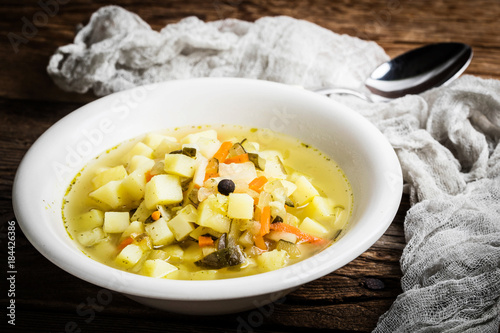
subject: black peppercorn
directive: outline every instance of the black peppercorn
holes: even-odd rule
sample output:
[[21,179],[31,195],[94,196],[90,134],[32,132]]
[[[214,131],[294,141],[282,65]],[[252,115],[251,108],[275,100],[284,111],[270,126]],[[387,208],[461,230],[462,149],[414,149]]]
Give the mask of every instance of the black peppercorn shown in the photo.
[[235,185],[233,181],[229,179],[222,179],[218,184],[218,192],[224,195],[228,195],[233,192],[234,192],[235,188]]

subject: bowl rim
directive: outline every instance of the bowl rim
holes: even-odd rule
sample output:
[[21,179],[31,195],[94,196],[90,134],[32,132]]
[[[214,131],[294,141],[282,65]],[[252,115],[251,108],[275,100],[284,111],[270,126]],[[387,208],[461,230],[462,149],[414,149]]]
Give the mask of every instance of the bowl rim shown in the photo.
[[[24,156],[15,175],[12,194],[14,212],[21,229],[30,242],[40,253],[57,266],[69,273],[83,280],[108,289],[131,295],[165,300],[206,301],[243,298],[289,290],[328,274],[352,261],[364,252],[382,236],[392,222],[399,206],[402,195],[402,174],[398,159],[392,147],[379,130],[365,118],[346,106],[313,92],[280,83],[260,80],[240,78],[195,78],[163,82],[134,88],[102,97],[79,108],[59,120],[37,139]],[[83,114],[93,112],[104,102],[122,97],[144,87],[155,89],[169,89],[174,85],[223,85],[240,86],[244,88],[254,87],[287,94],[292,93],[311,102],[317,103],[341,113],[359,123],[374,142],[380,145],[384,158],[378,160],[395,175],[395,186],[401,188],[400,192],[393,193],[387,200],[385,209],[377,217],[379,223],[374,225],[364,241],[352,245],[352,250],[348,253],[335,254],[337,258],[335,267],[328,263],[330,256],[334,254],[335,245],[346,241],[346,237],[341,238],[332,246],[313,256],[295,264],[274,271],[248,276],[217,280],[199,280],[193,281],[150,278],[112,268],[89,258],[79,263],[72,262],[73,256],[67,256],[71,251],[61,251],[62,241],[50,242],[34,221],[36,217],[33,211],[26,208],[31,198],[26,195],[30,184],[25,180],[30,170],[30,164],[38,159],[36,150],[50,143],[61,132],[67,131],[67,126],[71,124]],[[267,281],[280,281],[280,283],[264,283]]]

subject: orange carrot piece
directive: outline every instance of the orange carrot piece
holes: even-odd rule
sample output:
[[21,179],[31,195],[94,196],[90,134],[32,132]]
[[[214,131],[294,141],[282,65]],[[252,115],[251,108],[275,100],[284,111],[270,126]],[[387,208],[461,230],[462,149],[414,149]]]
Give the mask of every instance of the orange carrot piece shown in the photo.
[[120,251],[123,250],[126,246],[132,243],[133,243],[134,239],[130,236],[121,241],[117,248],[119,252]]
[[227,157],[224,161],[225,164],[236,163],[241,163],[248,162],[249,160],[248,154],[246,153],[232,157],[228,158]]
[[299,238],[301,242],[312,243],[323,243],[328,241],[324,239],[319,237],[314,236],[305,232],[304,232],[298,228],[288,224],[279,222],[277,223],[272,223],[270,226],[270,230],[272,230],[286,232],[294,234]]
[[259,235],[254,235],[256,236],[253,236],[254,243],[256,247],[264,251],[267,251],[267,246],[265,242],[263,237]]
[[214,244],[214,243],[213,239],[209,236],[205,236],[201,235],[203,236],[199,236],[198,240],[199,246],[200,247],[210,246]]
[[219,162],[218,162],[216,158],[211,158],[208,162],[205,173],[205,177],[204,181],[205,181],[210,178],[217,177],[219,176],[218,169]]
[[264,185],[268,180],[265,176],[261,176],[252,180],[249,184],[249,188],[257,192],[261,192]]
[[161,215],[160,211],[154,211],[151,215],[152,219],[155,221],[159,219],[160,219]]
[[224,141],[226,142],[223,142],[218,150],[214,155],[213,157],[217,159],[220,162],[224,162],[224,161],[227,157],[229,153],[229,149],[233,146],[233,143],[229,141]]
[[269,233],[270,231],[271,217],[270,210],[270,206],[264,206],[261,212],[260,221],[261,226],[259,236],[263,236]]
[[150,170],[145,173],[146,182],[149,182],[154,176],[155,175],[151,175]]

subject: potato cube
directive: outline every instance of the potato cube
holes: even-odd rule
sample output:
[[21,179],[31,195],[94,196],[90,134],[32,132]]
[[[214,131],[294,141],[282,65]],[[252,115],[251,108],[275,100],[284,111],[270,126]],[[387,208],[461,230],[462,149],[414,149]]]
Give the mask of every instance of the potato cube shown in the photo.
[[127,193],[131,200],[141,200],[144,196],[145,191],[146,181],[145,173],[139,170],[136,170],[130,174],[125,177],[122,181],[121,185],[124,191]]
[[132,157],[131,158],[127,166],[128,172],[129,174],[135,171],[139,171],[140,172],[145,173],[151,169],[155,163],[155,161],[145,156],[140,155],[136,155]]
[[181,138],[181,143],[185,144],[185,143],[189,144],[190,143],[197,143],[197,141],[201,138],[206,138],[216,140],[217,138],[217,132],[214,130],[207,130],[201,132],[189,134],[182,139]]
[[197,141],[196,143],[199,149],[200,154],[207,158],[211,158],[218,150],[221,144],[220,140],[210,138],[202,137],[200,137]]
[[329,233],[329,231],[322,225],[316,221],[308,217],[306,217],[302,222],[299,227],[301,230],[314,236],[324,238],[328,237]]
[[252,219],[254,211],[254,202],[253,198],[249,195],[245,193],[229,193],[228,210],[228,217],[238,219]]
[[201,249],[198,245],[197,243],[193,243],[185,249],[183,256],[183,262],[186,263],[193,263],[198,260],[200,260],[203,256],[202,250]]
[[166,154],[164,161],[164,169],[166,173],[180,176],[188,178],[192,178],[195,172],[195,168],[196,160],[183,154]]
[[228,232],[230,228],[231,220],[226,215],[225,217],[224,211],[220,209],[220,203],[215,196],[210,196],[201,203],[198,208],[198,216],[197,223],[198,225],[210,228],[218,232],[223,233]]
[[96,200],[100,203],[103,203],[113,209],[126,205],[130,202],[130,198],[127,193],[121,185],[123,180],[114,180],[116,181],[111,181],[95,190],[89,194],[90,197]]
[[296,190],[292,193],[290,198],[299,206],[301,206],[311,201],[315,196],[319,196],[319,193],[313,185],[309,181],[305,176],[302,175],[297,177],[295,184],[297,186]]
[[167,246],[160,250],[165,253],[166,259],[167,259],[172,262],[179,262],[181,261],[183,257],[184,251],[179,245],[175,244]]
[[171,264],[163,260],[159,259],[155,259],[151,260],[146,260],[142,268],[142,274],[155,278],[164,278],[170,273],[177,270],[178,268]]
[[130,268],[136,265],[141,259],[143,255],[143,251],[140,246],[133,244],[129,244],[119,253],[115,259],[115,263],[125,268]]
[[168,245],[175,241],[175,237],[173,233],[169,227],[166,220],[163,218],[161,218],[156,221],[145,226],[145,230],[150,236],[155,246],[159,246]]
[[275,270],[284,267],[287,263],[289,256],[287,252],[283,250],[272,250],[272,251],[261,253],[257,258],[257,264],[262,268],[267,271]]
[[106,236],[102,229],[103,228],[97,227],[91,230],[85,231],[84,231],[78,234],[77,235],[77,239],[80,244],[84,246],[89,247],[94,245],[105,238]]
[[315,220],[322,222],[326,219],[333,216],[334,213],[332,201],[324,197],[319,196],[315,196],[311,201],[304,209],[304,214]]
[[132,157],[136,155],[141,155],[150,158],[154,157],[153,156],[153,149],[145,144],[141,142],[138,142],[125,154],[122,161],[125,163],[130,163]]
[[142,142],[153,149],[155,149],[162,141],[166,139],[173,142],[177,142],[177,140],[175,137],[167,136],[161,134],[155,133],[148,133]]
[[181,144],[174,138],[170,137],[165,137],[156,147],[154,150],[153,154],[155,158],[162,158],[167,154],[168,154],[173,151],[178,150],[181,148]]
[[111,181],[120,180],[126,177],[127,176],[127,172],[124,166],[120,165],[115,167],[106,169],[100,172],[92,179],[92,183],[95,189],[99,188],[104,185],[110,182]]
[[104,222],[104,212],[100,210],[96,209],[91,209],[90,211],[83,214],[78,217],[77,226],[78,224],[79,229],[84,230],[90,230],[97,227],[102,227],[102,226]]
[[129,218],[129,212],[105,212],[104,217],[104,223],[103,228],[104,232],[109,233],[121,233],[126,230],[130,223]]
[[158,205],[166,205],[178,203],[182,202],[183,198],[183,195],[179,177],[175,175],[163,174],[154,176],[146,185],[145,190],[145,200],[147,208],[152,209]]
[[175,236],[176,240],[180,241],[185,239],[189,234],[193,232],[195,228],[194,224],[197,220],[198,216],[196,209],[191,205],[188,205],[179,211],[177,215],[168,222],[168,224]]
[[145,231],[143,222],[138,221],[134,221],[129,224],[129,225],[123,232],[121,236],[122,239],[127,237],[133,234],[140,234],[144,232]]

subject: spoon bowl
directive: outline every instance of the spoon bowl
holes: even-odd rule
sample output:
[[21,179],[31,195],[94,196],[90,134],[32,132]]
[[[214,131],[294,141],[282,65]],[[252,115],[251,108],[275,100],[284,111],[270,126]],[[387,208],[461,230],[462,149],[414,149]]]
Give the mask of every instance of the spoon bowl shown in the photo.
[[447,84],[462,74],[470,63],[473,55],[472,49],[468,44],[450,42],[427,45],[402,54],[391,60],[378,66],[366,80],[365,85],[372,94],[366,95],[357,91],[344,88],[334,88],[322,89],[315,91],[321,94],[327,95],[334,94],[347,94],[354,95],[369,101],[384,101],[397,98],[402,97],[408,94],[418,94],[435,87]]

